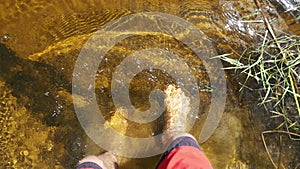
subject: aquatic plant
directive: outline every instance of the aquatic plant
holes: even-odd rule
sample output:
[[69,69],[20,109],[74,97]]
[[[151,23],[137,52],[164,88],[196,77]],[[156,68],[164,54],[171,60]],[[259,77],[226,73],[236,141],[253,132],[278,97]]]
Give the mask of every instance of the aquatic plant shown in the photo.
[[[259,35],[261,41],[257,46],[246,49],[241,55],[234,51],[234,54],[238,54],[239,59],[234,59],[230,56],[233,54],[225,54],[214,57],[219,58],[226,62],[230,63],[232,66],[223,69],[230,69],[239,70],[239,72],[246,75],[245,81],[240,82],[241,86],[240,90],[242,90],[246,87],[253,91],[257,91],[261,95],[260,104],[264,106],[268,112],[272,113],[271,118],[277,118],[276,122],[280,121],[275,130],[285,130],[289,133],[293,133],[300,134],[300,95],[299,91],[300,85],[300,36],[283,33],[276,35],[271,25],[270,21],[261,9],[261,6],[258,1],[255,1],[260,12],[261,21],[265,23],[266,30],[263,34]],[[255,80],[259,85],[260,87],[256,89],[247,86],[247,82],[250,78]],[[289,134],[289,137],[294,140],[300,140],[300,138],[295,136],[295,134]]]

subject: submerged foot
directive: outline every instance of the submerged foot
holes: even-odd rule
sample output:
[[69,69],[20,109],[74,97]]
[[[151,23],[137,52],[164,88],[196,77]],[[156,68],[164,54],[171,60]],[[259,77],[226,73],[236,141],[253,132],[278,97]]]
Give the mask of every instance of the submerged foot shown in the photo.
[[190,105],[190,100],[181,89],[182,88],[178,88],[174,85],[169,85],[165,91],[166,99],[165,97],[166,112],[165,116],[166,120],[165,119],[166,124],[164,127],[163,131],[166,132],[166,136],[163,136],[162,141],[166,144],[171,141],[174,140],[179,137],[185,136],[194,137],[189,134],[187,134],[188,130],[188,125],[187,118],[191,110]]

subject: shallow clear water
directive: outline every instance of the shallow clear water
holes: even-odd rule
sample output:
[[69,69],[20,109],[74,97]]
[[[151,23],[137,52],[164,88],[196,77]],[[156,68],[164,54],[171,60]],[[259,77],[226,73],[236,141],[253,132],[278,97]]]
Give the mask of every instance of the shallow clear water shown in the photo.
[[[8,34],[9,38],[1,41],[0,80],[0,122],[1,126],[0,139],[0,168],[53,168],[72,168],[84,155],[101,153],[105,151],[87,137],[76,117],[73,103],[72,94],[79,98],[80,104],[84,106],[86,101],[72,92],[72,79],[75,63],[80,51],[87,40],[92,34],[108,22],[129,14],[147,11],[163,12],[180,17],[192,23],[205,33],[215,49],[217,54],[222,54],[234,50],[239,51],[256,43],[256,34],[264,31],[262,23],[250,23],[240,22],[241,19],[255,19],[250,14],[255,12],[255,7],[253,3],[246,1],[180,1],[174,0],[166,2],[156,1],[75,1],[17,1],[10,0],[1,3],[0,8],[1,13],[0,21],[2,25],[0,29],[0,35]],[[227,72],[227,99],[224,113],[218,128],[209,140],[201,145],[215,168],[268,168],[272,167],[262,143],[260,135],[262,131],[269,129],[272,125],[265,110],[256,106],[255,100],[257,96],[247,91],[240,95],[234,72]],[[161,132],[164,122],[161,118],[151,123],[141,124],[129,121],[125,128],[122,122],[124,118],[116,117],[116,109],[111,96],[111,82],[112,76],[120,62],[130,54],[136,51],[149,48],[160,48],[177,54],[191,69],[196,78],[199,89],[199,96],[201,100],[199,111],[194,117],[197,121],[190,132],[198,138],[210,105],[211,91],[214,87],[210,83],[204,64],[187,46],[170,36],[153,34],[128,37],[110,49],[103,62],[99,65],[94,86],[98,105],[105,119],[119,132],[134,137],[148,137]],[[155,70],[145,70],[136,75],[130,84],[130,98],[134,106],[141,110],[147,110],[150,106],[148,96],[153,89],[163,89],[167,85],[175,82],[166,72]],[[294,168],[299,162],[299,142],[290,140],[284,136],[273,135],[267,138],[274,160],[279,161],[288,168]],[[118,157],[120,168],[154,168],[159,159],[159,156],[139,159]],[[279,29],[284,30],[288,28],[280,19],[274,23]],[[270,15],[274,14],[275,10],[270,7]],[[112,144],[119,146],[112,138]],[[283,154],[280,161],[277,154]]]

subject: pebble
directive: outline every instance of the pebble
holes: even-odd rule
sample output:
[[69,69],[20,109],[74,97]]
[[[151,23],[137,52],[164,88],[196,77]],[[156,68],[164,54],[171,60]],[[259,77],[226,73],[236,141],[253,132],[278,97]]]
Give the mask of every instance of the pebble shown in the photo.
[[22,152],[21,150],[20,155],[27,156],[29,155],[29,152],[26,150],[23,151]]
[[1,39],[2,42],[8,42],[10,39],[10,35],[8,34],[6,34],[2,36]]

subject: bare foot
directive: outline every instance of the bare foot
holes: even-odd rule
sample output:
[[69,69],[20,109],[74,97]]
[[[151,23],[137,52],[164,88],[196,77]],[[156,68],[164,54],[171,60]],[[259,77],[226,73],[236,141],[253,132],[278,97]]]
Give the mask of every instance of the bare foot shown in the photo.
[[174,140],[179,137],[186,136],[188,136],[194,138],[193,136],[187,133],[187,117],[191,110],[190,105],[190,100],[181,89],[182,88],[178,88],[174,85],[169,85],[165,91],[164,91],[166,96],[165,100],[165,104],[167,108],[166,113],[166,124],[163,130],[167,133],[167,136],[162,138],[163,143],[167,144],[169,142]]

